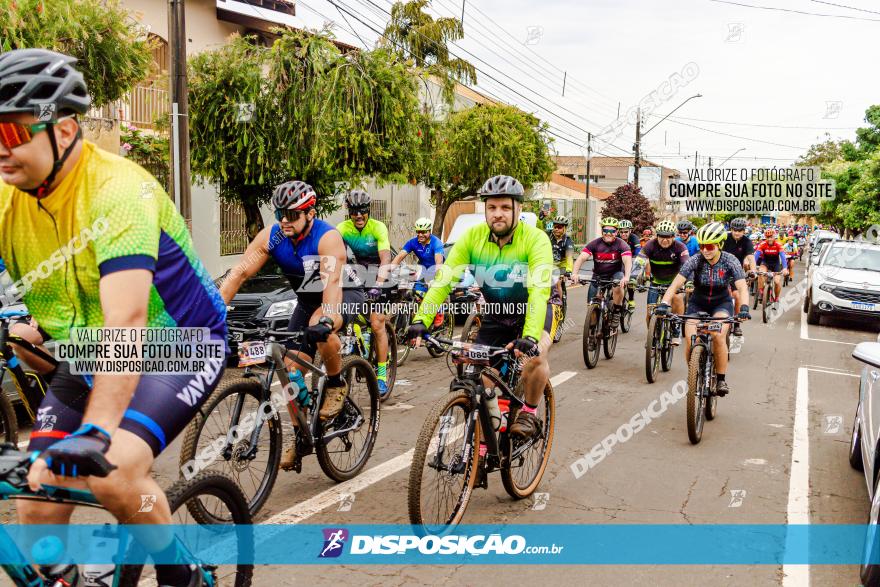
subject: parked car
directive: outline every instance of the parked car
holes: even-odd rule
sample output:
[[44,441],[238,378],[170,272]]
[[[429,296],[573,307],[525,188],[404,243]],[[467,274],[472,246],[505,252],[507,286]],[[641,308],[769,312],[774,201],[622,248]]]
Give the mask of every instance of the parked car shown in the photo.
[[[296,295],[277,263],[270,259],[256,274],[244,283],[239,291],[227,306],[227,324],[232,327],[245,328],[268,327],[272,329],[285,330],[297,303]],[[242,333],[230,332],[228,337],[231,353],[228,366],[237,366],[238,359],[237,354],[238,344],[242,339]],[[229,274],[228,270],[214,282],[218,284]]]
[[877,533],[877,525],[880,520],[880,441],[880,335],[877,342],[864,342],[858,345],[853,352],[853,357],[865,364],[860,376],[859,389],[859,397],[851,439],[849,461],[854,470],[863,471],[870,505],[868,519],[863,562],[860,572],[862,584],[866,586],[880,586],[880,565],[869,562],[880,560],[880,537]]
[[880,244],[838,240],[829,244],[827,249],[821,256],[819,264],[812,272],[809,278],[807,294],[804,303],[808,324],[818,324],[821,316],[833,315],[880,320]]

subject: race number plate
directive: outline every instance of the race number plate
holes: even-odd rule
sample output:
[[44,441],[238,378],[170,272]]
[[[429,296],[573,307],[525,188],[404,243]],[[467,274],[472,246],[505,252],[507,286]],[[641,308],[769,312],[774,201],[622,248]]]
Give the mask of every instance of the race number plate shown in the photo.
[[266,354],[265,343],[261,341],[248,341],[240,344],[238,348],[239,362],[239,367],[243,367],[256,364],[264,363]]
[[712,322],[707,325],[707,330],[711,332],[720,332],[722,329],[722,324],[719,322]]

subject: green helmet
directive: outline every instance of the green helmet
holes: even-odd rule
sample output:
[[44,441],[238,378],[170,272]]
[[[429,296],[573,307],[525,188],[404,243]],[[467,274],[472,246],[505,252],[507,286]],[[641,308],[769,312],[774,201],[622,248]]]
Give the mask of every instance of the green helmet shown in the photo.
[[552,219],[552,224],[557,225],[559,224],[567,226],[569,225],[569,220],[567,217],[563,216],[557,216]]
[[418,219],[415,223],[414,228],[417,231],[428,231],[432,230],[433,222],[427,218],[423,217]]
[[656,232],[658,236],[666,236],[664,237],[674,236],[676,232],[676,225],[674,222],[667,220],[659,222],[656,228]]
[[601,227],[608,227],[619,228],[619,222],[616,218],[612,217],[606,217],[601,220]]
[[727,236],[727,232],[722,222],[713,222],[703,226],[698,230],[696,235],[698,243],[701,245],[706,244],[717,244],[725,240]]
[[633,229],[633,225],[631,221],[624,219],[623,219],[619,221],[619,229],[624,230],[631,230]]

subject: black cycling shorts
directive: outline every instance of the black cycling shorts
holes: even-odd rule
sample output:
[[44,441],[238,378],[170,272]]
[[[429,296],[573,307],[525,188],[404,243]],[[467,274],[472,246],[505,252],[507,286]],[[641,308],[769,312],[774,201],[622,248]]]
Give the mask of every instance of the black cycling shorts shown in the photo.
[[[133,433],[145,441],[152,450],[154,457],[159,455],[189,423],[220,382],[224,371],[226,358],[208,361],[204,371],[193,374],[142,374],[119,428]],[[48,389],[38,409],[28,448],[29,451],[43,451],[79,428],[88,402],[91,389],[82,376],[71,374],[68,362],[61,362],[55,372]]]
[[726,312],[728,317],[734,316],[734,302],[732,298],[721,299],[717,301],[707,301],[698,299],[691,297],[685,313],[691,315],[701,312],[705,312],[714,317],[717,312],[722,311]]
[[[479,330],[474,341],[475,344],[497,347],[503,347],[521,337],[525,321],[524,317],[520,320],[514,323],[508,320],[499,320],[490,316],[484,316]],[[549,335],[552,330],[553,322],[553,305],[548,303],[545,316],[545,320],[543,330]],[[496,360],[500,362],[501,357],[496,357]],[[497,366],[493,360],[493,366]]]
[[[363,290],[359,289],[343,289],[343,299],[341,311],[342,321],[341,329],[351,322],[357,315],[365,313],[368,307]],[[313,314],[321,306],[314,306],[298,303],[289,321],[287,329],[293,332],[301,332],[306,330]],[[314,342],[304,342],[298,348],[294,346],[293,350],[298,350],[313,358],[317,352],[317,346]]]

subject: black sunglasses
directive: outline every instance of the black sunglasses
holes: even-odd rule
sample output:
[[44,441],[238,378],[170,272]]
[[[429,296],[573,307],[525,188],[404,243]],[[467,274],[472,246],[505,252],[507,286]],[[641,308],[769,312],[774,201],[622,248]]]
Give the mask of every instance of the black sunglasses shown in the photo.
[[355,208],[349,210],[349,215],[351,216],[368,215],[370,211],[369,208]]
[[280,222],[283,218],[290,222],[294,222],[298,220],[306,211],[287,209],[275,209],[275,216],[276,220]]

